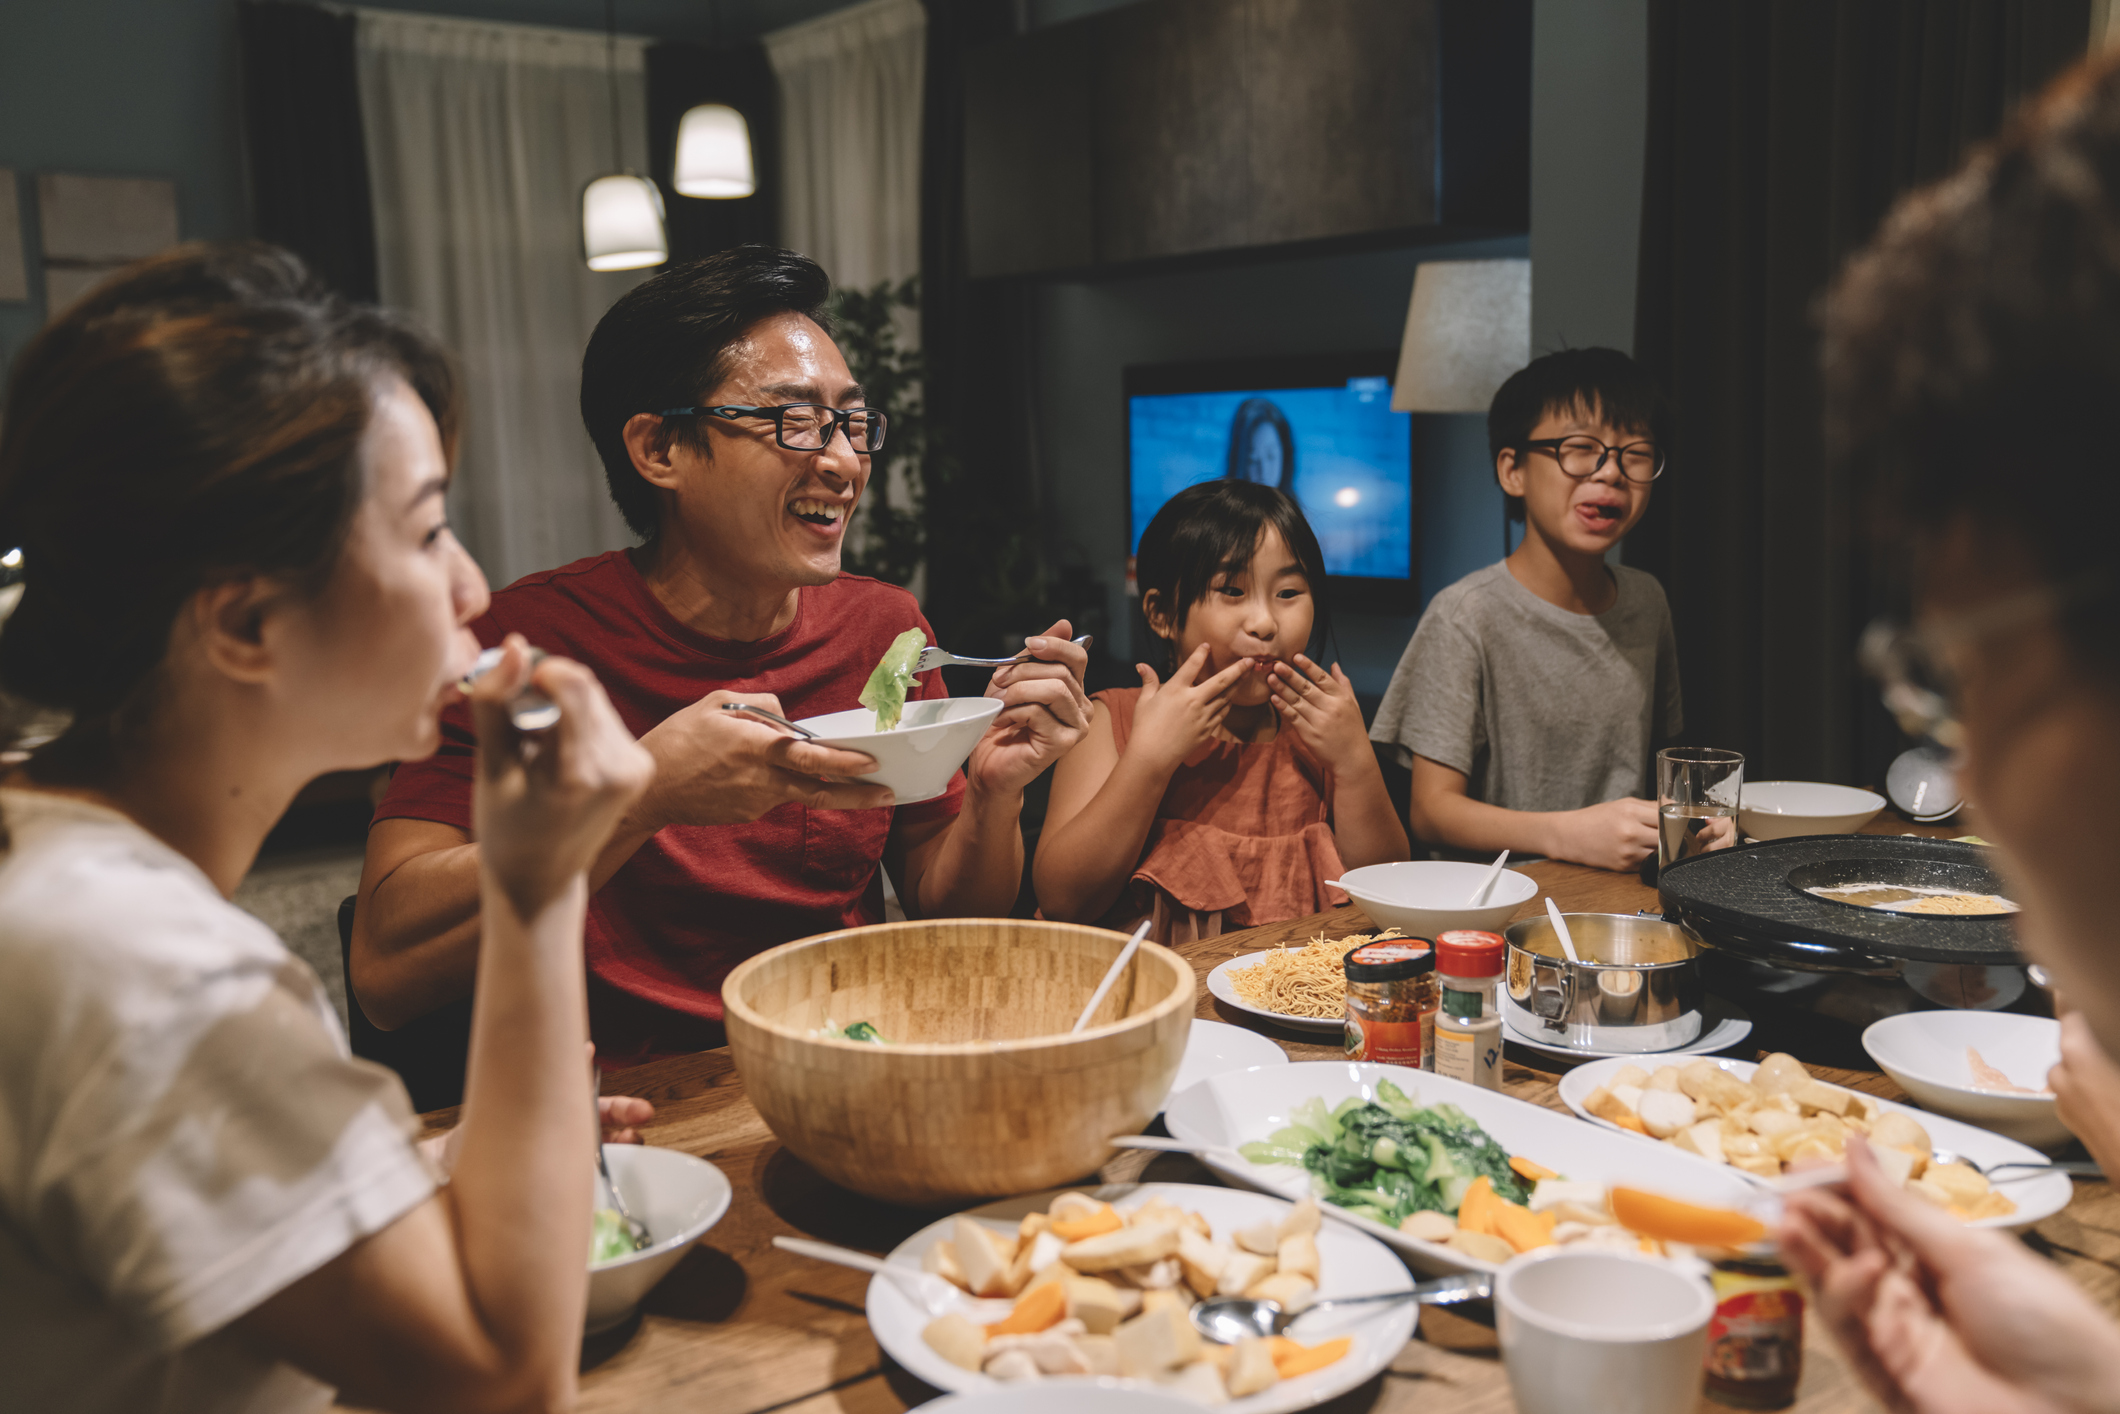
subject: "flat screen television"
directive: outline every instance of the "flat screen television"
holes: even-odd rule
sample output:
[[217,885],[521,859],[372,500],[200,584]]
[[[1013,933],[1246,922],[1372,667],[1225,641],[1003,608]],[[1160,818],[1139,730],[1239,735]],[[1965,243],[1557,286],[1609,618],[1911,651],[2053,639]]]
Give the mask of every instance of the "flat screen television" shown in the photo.
[[1327,591],[1335,608],[1410,615],[1419,602],[1412,416],[1389,408],[1396,351],[1370,353],[1127,367],[1123,376],[1128,412],[1129,556],[1155,513],[1177,492],[1197,482],[1232,477],[1269,482],[1292,492],[1318,537],[1328,571]]

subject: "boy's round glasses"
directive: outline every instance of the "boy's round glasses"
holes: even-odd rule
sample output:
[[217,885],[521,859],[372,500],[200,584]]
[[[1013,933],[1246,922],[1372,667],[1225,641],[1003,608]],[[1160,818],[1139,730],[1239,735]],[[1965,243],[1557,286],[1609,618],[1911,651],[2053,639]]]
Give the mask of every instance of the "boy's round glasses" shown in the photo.
[[1526,441],[1522,446],[1547,453],[1556,459],[1564,473],[1575,479],[1585,479],[1597,474],[1616,455],[1623,475],[1629,481],[1647,483],[1657,479],[1667,466],[1663,450],[1653,442],[1637,442],[1619,446],[1609,445],[1596,438],[1579,435],[1563,438]]
[[820,451],[826,448],[836,434],[844,429],[852,449],[859,454],[872,454],[883,447],[888,422],[883,412],[867,408],[840,409],[818,404],[797,403],[774,406],[738,406],[688,407],[663,410],[656,415],[664,417],[695,416],[734,420],[740,418],[771,419],[775,424],[777,442],[782,448],[800,451]]

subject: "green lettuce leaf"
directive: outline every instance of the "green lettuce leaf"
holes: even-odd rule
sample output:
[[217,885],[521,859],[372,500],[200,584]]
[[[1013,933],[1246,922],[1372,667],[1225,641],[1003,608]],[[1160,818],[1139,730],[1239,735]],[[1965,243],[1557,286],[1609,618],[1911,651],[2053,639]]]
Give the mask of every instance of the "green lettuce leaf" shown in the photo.
[[901,633],[892,643],[875,668],[858,698],[860,704],[873,710],[876,716],[876,731],[893,731],[900,722],[908,694],[915,683],[914,664],[927,642],[924,631],[914,628]]

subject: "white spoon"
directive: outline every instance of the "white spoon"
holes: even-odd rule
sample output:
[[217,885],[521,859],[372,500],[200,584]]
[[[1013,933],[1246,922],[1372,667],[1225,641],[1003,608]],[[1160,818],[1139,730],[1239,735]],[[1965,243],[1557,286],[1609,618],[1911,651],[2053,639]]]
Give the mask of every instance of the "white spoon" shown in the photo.
[[932,1317],[955,1311],[980,1324],[1000,1321],[1014,1308],[1008,1300],[984,1300],[975,1298],[940,1276],[901,1267],[862,1252],[810,1240],[777,1235],[771,1239],[775,1247],[800,1256],[884,1276]]
[[1483,906],[1510,853],[1509,849],[1504,849],[1496,857],[1478,886],[1467,900],[1466,907],[1470,908]]
[[1548,914],[1566,956],[1571,963],[1580,963],[1581,960],[1573,943],[1571,934],[1562,914],[1554,900],[1549,895],[1545,901]]
[[1072,1035],[1083,1031],[1125,967],[1134,955],[1151,926],[1152,920],[1144,920],[1134,933],[1110,967],[1071,1029]]

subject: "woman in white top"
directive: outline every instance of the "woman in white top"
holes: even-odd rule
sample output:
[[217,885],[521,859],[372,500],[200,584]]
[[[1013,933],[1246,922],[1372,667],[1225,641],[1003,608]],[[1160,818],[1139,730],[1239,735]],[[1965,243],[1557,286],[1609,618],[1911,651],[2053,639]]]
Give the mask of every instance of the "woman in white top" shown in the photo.
[[[388,1410],[548,1410],[573,1403],[592,1199],[581,944],[588,865],[650,768],[586,669],[548,658],[531,671],[520,641],[476,694],[484,932],[463,1115],[449,1180],[440,1186],[408,1139],[414,1117],[394,1075],[353,1058],[314,974],[228,899],[296,791],[320,773],[427,754],[438,743],[437,715],[478,650],[465,625],[487,605],[486,585],[443,519],[456,417],[454,384],[440,349],[401,321],[329,296],[284,252],[243,246],[181,249],[126,271],[48,327],[17,361],[0,432],[0,542],[23,548],[26,594],[0,637],[0,689],[72,714],[72,726],[0,786],[0,1409],[286,1411],[346,1401]],[[564,708],[560,725],[533,747],[506,725],[505,698],[531,678]]]

